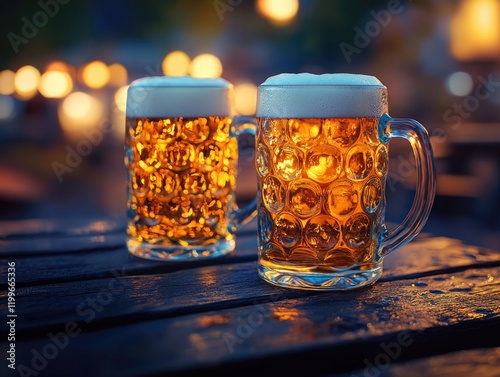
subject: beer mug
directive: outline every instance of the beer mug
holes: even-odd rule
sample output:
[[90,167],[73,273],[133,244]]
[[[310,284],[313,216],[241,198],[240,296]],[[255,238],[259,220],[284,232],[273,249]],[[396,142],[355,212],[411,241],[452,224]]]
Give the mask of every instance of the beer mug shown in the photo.
[[149,77],[134,81],[127,90],[125,163],[128,173],[127,196],[128,228],[127,246],[131,254],[144,258],[168,261],[183,261],[221,256],[230,253],[235,247],[235,229],[255,214],[255,201],[241,209],[237,208],[235,197],[238,150],[237,136],[243,132],[255,135],[255,126],[250,124],[234,124],[232,116],[232,85],[223,79],[206,79],[186,77]]
[[[387,89],[376,77],[362,75],[342,74],[315,75],[307,74],[282,74],[268,79],[259,87],[257,109],[258,126],[256,145],[256,167],[258,175],[258,274],[266,281],[279,286],[315,290],[345,290],[372,284],[381,276],[384,257],[397,248],[410,241],[423,227],[428,217],[435,195],[435,170],[432,151],[427,132],[416,120],[391,118],[388,114]],[[418,179],[413,205],[403,223],[390,231],[385,224],[385,194],[388,171],[388,143],[393,136],[409,140],[415,156]]]

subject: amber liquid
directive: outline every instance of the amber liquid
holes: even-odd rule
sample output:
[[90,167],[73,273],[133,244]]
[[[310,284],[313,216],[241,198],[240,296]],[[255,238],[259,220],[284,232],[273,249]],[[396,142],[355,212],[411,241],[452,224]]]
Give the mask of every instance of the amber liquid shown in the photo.
[[234,236],[228,231],[226,214],[234,205],[234,195],[236,175],[236,164],[238,151],[236,140],[229,134],[231,118],[211,116],[196,118],[175,118],[153,119],[141,118],[135,119],[127,118],[127,127],[125,161],[128,173],[128,200],[127,205],[129,221],[127,233],[133,240],[159,246],[199,246],[215,244],[221,240],[230,240]]
[[347,268],[369,269],[378,258],[377,253],[380,246],[385,208],[384,189],[388,166],[388,151],[386,145],[381,142],[378,135],[378,117],[358,118],[308,119],[260,119],[256,147],[256,163],[259,185],[259,262],[262,266],[277,270],[287,270],[301,272],[329,272]]

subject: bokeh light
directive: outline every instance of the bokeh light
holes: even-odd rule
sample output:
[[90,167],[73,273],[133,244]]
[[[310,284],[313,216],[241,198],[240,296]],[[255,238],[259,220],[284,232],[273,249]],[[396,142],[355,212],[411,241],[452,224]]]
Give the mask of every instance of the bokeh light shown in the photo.
[[22,99],[26,100],[32,98],[36,94],[40,78],[40,73],[35,67],[28,65],[22,67],[15,73],[14,82],[14,86],[16,94]]
[[9,95],[13,94],[15,89],[14,86],[14,82],[15,74],[13,71],[9,70],[3,70],[0,74],[0,95]]
[[257,91],[257,86],[252,83],[248,82],[245,82],[235,85],[234,89],[235,97],[235,104],[236,110],[239,114],[244,115],[254,115],[256,111]]
[[64,100],[62,104],[62,109],[65,114],[74,119],[83,118],[88,115],[91,109],[91,105],[92,97],[86,93],[80,92],[73,93]]
[[219,59],[215,55],[209,54],[202,54],[195,57],[192,61],[189,67],[189,72],[191,76],[196,77],[200,77],[213,78],[220,77],[223,70],[222,65]]
[[65,72],[71,75],[72,74],[74,73],[74,67],[71,66],[64,62],[60,61],[52,61],[54,62],[50,62],[45,68],[45,71],[52,71]]
[[190,59],[188,55],[182,51],[173,51],[168,54],[164,57],[162,64],[162,70],[165,76],[180,76],[187,75],[189,69]]
[[99,100],[88,94],[81,92],[73,92],[64,99],[59,106],[58,111],[58,117],[62,128],[66,136],[67,137],[72,140],[79,140],[84,138],[83,131],[97,128],[101,122],[105,119],[105,110],[103,105]]
[[128,74],[127,70],[122,64],[118,63],[113,63],[108,67],[109,69],[109,84],[117,87],[122,86],[127,84],[128,78]]
[[489,58],[498,59],[500,55],[500,2],[497,0],[469,0],[461,3],[457,12],[451,21],[450,26],[450,49],[453,56],[460,60],[488,59]]
[[125,136],[126,120],[126,116],[125,112],[119,110],[119,109],[115,109],[111,112],[112,128],[112,134],[114,138],[122,143],[124,142]]
[[47,98],[60,98],[64,97],[70,93],[73,88],[73,82],[69,74],[65,72],[59,71],[46,71],[41,77],[39,85],[39,90],[42,95]]
[[116,106],[119,111],[124,112],[126,111],[126,105],[127,95],[128,85],[127,85],[120,87],[115,93],[114,97],[114,101]]
[[0,121],[4,121],[13,118],[13,117],[15,113],[15,104],[14,99],[10,96],[0,95]]
[[473,81],[471,77],[468,73],[464,72],[453,72],[446,80],[446,88],[450,94],[457,96],[466,96],[472,91],[473,87]]
[[104,87],[109,81],[110,77],[110,73],[109,69],[107,65],[101,61],[92,61],[83,67],[81,77],[84,84],[93,89],[98,89]]
[[297,14],[299,10],[299,0],[256,0],[256,6],[258,13],[276,25],[285,25],[289,23],[294,19]]

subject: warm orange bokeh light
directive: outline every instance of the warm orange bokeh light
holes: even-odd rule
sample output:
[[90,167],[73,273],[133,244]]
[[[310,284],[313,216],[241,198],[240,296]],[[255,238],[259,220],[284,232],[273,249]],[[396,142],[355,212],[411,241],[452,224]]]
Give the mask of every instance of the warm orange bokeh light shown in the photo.
[[116,106],[119,111],[124,112],[126,111],[126,105],[127,95],[128,85],[119,88],[115,93],[114,97],[114,101]]
[[165,76],[180,76],[187,75],[189,69],[190,59],[188,55],[182,51],[173,51],[166,55],[162,63],[162,70]]
[[109,82],[110,76],[110,72],[108,66],[104,63],[100,61],[93,61],[84,66],[82,70],[82,75],[81,77],[84,84],[93,89],[98,89],[104,87]]
[[16,94],[22,99],[26,100],[32,98],[36,94],[40,78],[40,73],[35,67],[28,65],[22,67],[15,73],[14,82],[14,86]]
[[41,77],[39,85],[39,91],[44,97],[49,98],[60,98],[64,97],[70,93],[73,88],[73,82],[70,76],[67,72],[59,71],[49,71],[44,73]]
[[88,94],[81,92],[73,92],[64,99],[59,106],[58,111],[58,119],[65,134],[69,139],[74,140],[82,139],[84,136],[81,131],[98,128],[101,121],[102,122],[105,118],[105,110],[103,104],[96,98]]
[[189,67],[189,72],[191,76],[196,77],[200,77],[213,78],[220,77],[223,69],[220,61],[215,55],[209,54],[201,54],[194,58]]
[[450,25],[450,39],[451,43],[450,48],[452,55],[459,60],[489,59],[491,58],[496,59],[500,58],[500,2],[497,0],[468,0],[462,2]]
[[54,71],[65,72],[69,74],[73,74],[74,68],[71,66],[61,61],[54,61],[50,63],[45,67],[45,71]]
[[122,86],[127,84],[128,80],[128,73],[126,69],[122,64],[118,63],[114,63],[109,66],[109,84],[110,84],[117,87]]
[[62,110],[64,114],[71,118],[76,119],[83,118],[89,115],[91,108],[92,101],[92,97],[86,93],[80,92],[74,92],[63,101],[62,106]]
[[241,115],[254,115],[256,111],[257,93],[257,86],[252,83],[246,82],[235,85],[234,89],[235,101],[235,107],[237,112]]
[[269,20],[274,24],[279,25],[285,25],[289,23],[294,19],[298,12],[299,8],[299,0],[257,0],[256,6],[258,13]]
[[9,95],[13,94],[15,90],[14,83],[15,74],[13,71],[9,70],[3,70],[0,74],[0,95]]

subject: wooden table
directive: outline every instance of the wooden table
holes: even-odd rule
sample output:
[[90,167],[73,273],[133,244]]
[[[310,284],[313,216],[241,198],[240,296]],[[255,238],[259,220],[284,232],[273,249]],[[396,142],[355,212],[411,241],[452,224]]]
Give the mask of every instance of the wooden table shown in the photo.
[[[128,254],[124,244],[124,222],[107,219],[100,221],[25,221],[0,223],[0,256],[2,335],[1,340],[1,376],[77,376],[233,375],[252,376],[273,375],[335,376],[500,376],[500,253],[464,244],[457,240],[423,235],[387,258],[383,276],[374,286],[350,292],[324,293],[292,290],[275,287],[260,280],[256,273],[256,229],[251,225],[239,232],[235,254],[224,258],[192,263],[162,263],[139,259]],[[15,317],[8,317],[8,266],[15,262]],[[5,356],[9,350],[8,332],[15,334],[15,370],[10,369]]]

